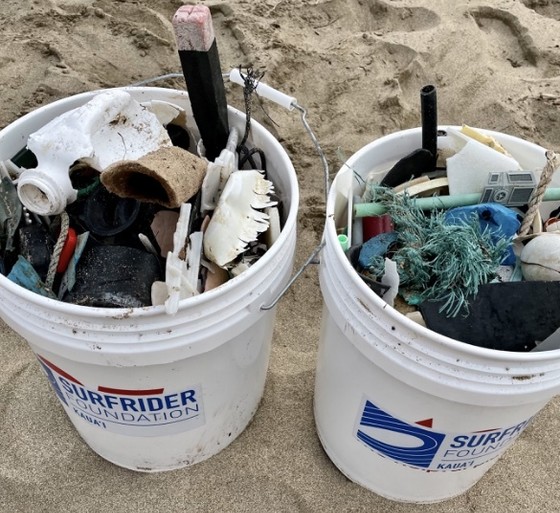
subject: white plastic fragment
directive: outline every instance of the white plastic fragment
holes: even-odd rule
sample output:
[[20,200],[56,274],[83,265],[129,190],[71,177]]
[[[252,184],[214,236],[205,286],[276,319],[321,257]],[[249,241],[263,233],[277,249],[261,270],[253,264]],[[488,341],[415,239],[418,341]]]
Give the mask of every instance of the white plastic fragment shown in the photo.
[[18,166],[10,160],[0,161],[0,179],[5,177],[11,179],[17,179],[24,169]]
[[[152,305],[158,305],[165,304],[166,312],[171,315],[177,312],[180,300],[198,294],[197,286],[201,244],[198,240],[202,235],[195,237],[195,246],[194,255],[188,259],[187,240],[188,230],[192,206],[188,203],[183,203],[180,209],[179,217],[173,238],[173,250],[168,252],[166,260],[165,289],[162,282],[153,282],[151,291]],[[196,276],[193,278],[196,264]],[[191,248],[194,242],[191,237]],[[195,255],[198,250],[198,257]]]
[[218,204],[205,232],[204,241],[204,252],[206,257],[221,267],[225,267],[247,248],[247,244],[257,239],[259,233],[266,231],[269,225],[268,215],[260,210],[276,205],[276,202],[270,200],[269,195],[273,193],[274,188],[272,182],[265,179],[259,171],[255,170],[234,171],[230,176],[219,199]]
[[210,162],[201,189],[201,212],[215,209],[219,198],[231,173],[237,168],[238,162],[236,150],[239,138],[239,134],[236,128],[232,128],[229,135],[227,145],[221,152],[214,162]]
[[142,102],[141,105],[146,108],[155,115],[160,123],[165,126],[173,122],[177,125],[186,128],[186,114],[185,110],[178,106],[169,102],[158,100],[149,100],[151,101]]
[[29,136],[27,146],[36,156],[38,163],[36,168],[23,171],[18,179],[18,195],[23,204],[32,212],[42,215],[55,215],[63,211],[67,205],[76,199],[77,192],[73,189],[69,175],[69,167],[78,160],[88,163],[92,168],[101,171],[114,162],[125,159],[136,159],[163,146],[170,146],[172,143],[163,125],[154,114],[134,100],[130,94],[122,90],[116,89],[99,93],[82,106],[62,114]]
[[383,295],[383,299],[391,306],[394,306],[394,301],[399,291],[400,278],[398,272],[397,268],[397,264],[392,260],[388,258],[385,258],[385,271],[383,277],[382,275],[381,283],[390,287]]
[[186,275],[186,280],[195,290],[189,295],[194,295],[200,292],[198,282],[202,254],[203,238],[203,232],[199,231],[192,233],[189,237],[189,244],[187,250]]
[[265,235],[266,244],[268,249],[273,245],[280,235],[281,231],[281,227],[279,211],[277,207],[270,207],[265,209],[265,213],[269,216],[269,227]]
[[518,161],[497,151],[482,143],[468,137],[453,129],[449,129],[448,133],[453,143],[458,149],[456,154],[447,159],[447,176],[449,183],[449,195],[455,195],[473,193],[482,193],[488,182],[489,172],[510,171],[520,170],[521,166]]

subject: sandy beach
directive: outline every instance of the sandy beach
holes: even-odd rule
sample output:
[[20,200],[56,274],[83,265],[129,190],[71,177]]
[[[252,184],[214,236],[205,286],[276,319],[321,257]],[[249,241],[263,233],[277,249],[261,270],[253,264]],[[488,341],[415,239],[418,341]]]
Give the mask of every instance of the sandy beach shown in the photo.
[[[313,415],[314,380],[322,304],[316,265],[311,265],[279,303],[264,397],[252,423],[229,447],[202,463],[175,471],[151,474],[135,473],[107,462],[87,447],[69,421],[25,340],[0,321],[0,512],[68,512],[278,512],[479,513],[560,511],[557,461],[560,456],[560,401],[553,400],[490,471],[469,492],[446,502],[426,506],[391,502],[351,482],[330,462],[317,437]],[[344,160],[378,136],[420,125],[419,90],[428,83],[437,86],[439,124],[466,124],[512,134],[551,149],[560,149],[560,3],[555,0],[472,0],[453,2],[441,0],[212,0],[201,2],[211,8],[223,71],[249,65],[266,70],[264,82],[294,97],[305,109],[329,163],[332,179]],[[131,84],[181,70],[171,20],[180,0],[1,0],[0,17],[0,129],[41,105],[82,92]],[[298,174],[301,195],[295,268],[299,268],[321,240],[324,221],[323,167],[298,115],[264,100],[258,100],[252,114],[284,145]],[[240,87],[227,83],[228,104],[243,110],[243,95]],[[162,81],[156,84],[185,90],[182,77]]]

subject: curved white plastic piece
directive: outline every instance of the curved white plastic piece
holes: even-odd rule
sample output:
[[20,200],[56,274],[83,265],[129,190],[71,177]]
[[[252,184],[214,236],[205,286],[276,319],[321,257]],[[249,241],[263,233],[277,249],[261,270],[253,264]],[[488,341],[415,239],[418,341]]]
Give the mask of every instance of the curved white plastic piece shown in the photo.
[[111,90],[98,94],[82,106],[62,114],[29,136],[27,146],[36,156],[38,163],[36,168],[22,171],[18,183],[18,195],[23,204],[31,211],[41,215],[55,215],[63,211],[68,203],[76,199],[77,192],[73,189],[69,175],[69,168],[76,160],[83,160],[99,171],[103,171],[109,165],[122,159],[136,159],[163,146],[168,146],[172,144],[166,130],[155,115],[132,98],[130,94],[122,90]]
[[207,258],[221,267],[226,266],[247,248],[248,243],[257,239],[259,233],[266,231],[269,226],[269,216],[261,210],[276,205],[276,202],[270,200],[269,195],[273,193],[274,189],[273,183],[265,179],[259,171],[255,170],[234,171],[230,176],[219,199],[217,207],[207,227],[204,238],[204,253]]
[[[256,89],[257,94],[262,97],[266,98],[291,111],[294,109],[297,102],[296,98],[287,95],[273,88],[266,84],[259,82]],[[230,81],[239,85],[244,86],[244,81],[239,70],[235,68],[230,71],[229,76]]]
[[236,150],[239,137],[239,133],[236,128],[232,128],[229,135],[227,145],[220,153],[214,162],[210,162],[201,188],[201,212],[212,210],[216,208],[219,197],[231,173],[237,169],[238,162]]

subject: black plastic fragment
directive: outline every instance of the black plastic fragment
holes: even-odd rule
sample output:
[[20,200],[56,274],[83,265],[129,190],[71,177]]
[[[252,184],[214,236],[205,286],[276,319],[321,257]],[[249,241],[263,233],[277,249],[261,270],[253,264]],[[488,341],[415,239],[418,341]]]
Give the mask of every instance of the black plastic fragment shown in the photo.
[[442,301],[425,301],[420,306],[420,310],[429,329],[457,340],[481,347],[507,351],[529,351],[535,347],[537,342],[543,341],[560,327],[560,311],[555,298],[560,297],[560,282],[521,281],[486,284],[481,286],[476,297],[469,299],[468,312],[464,310],[455,317],[448,317],[439,311],[443,304]]
[[19,239],[19,254],[28,260],[43,281],[46,279],[53,249],[54,243],[47,229],[41,224],[32,224],[21,227],[18,231]]
[[131,247],[96,245],[87,248],[80,260],[76,273],[76,284],[72,291],[64,296],[63,301],[80,305],[95,307],[104,307],[129,308],[151,306],[151,287],[153,282],[162,279],[159,261],[154,255],[145,251]]
[[389,170],[379,185],[386,187],[393,188],[414,178],[416,178],[427,172],[433,171],[433,161],[431,152],[425,149],[417,149],[401,159]]

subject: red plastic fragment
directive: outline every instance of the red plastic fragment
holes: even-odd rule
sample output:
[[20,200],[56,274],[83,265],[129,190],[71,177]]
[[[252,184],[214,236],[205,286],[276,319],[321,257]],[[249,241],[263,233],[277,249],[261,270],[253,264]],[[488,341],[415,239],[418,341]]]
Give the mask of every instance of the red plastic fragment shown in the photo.
[[77,241],[77,236],[76,232],[74,228],[70,227],[61,253],[59,259],[57,267],[57,273],[61,273],[65,272],[69,264],[71,258],[74,253],[76,247]]

